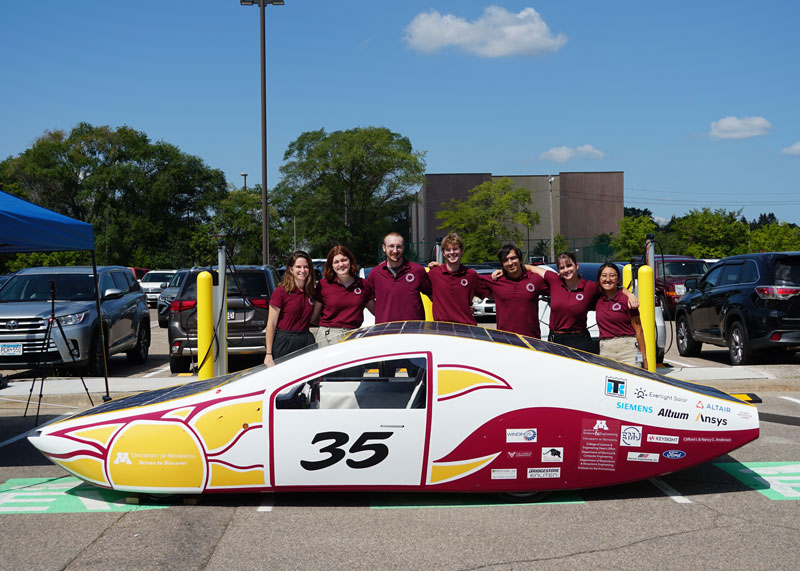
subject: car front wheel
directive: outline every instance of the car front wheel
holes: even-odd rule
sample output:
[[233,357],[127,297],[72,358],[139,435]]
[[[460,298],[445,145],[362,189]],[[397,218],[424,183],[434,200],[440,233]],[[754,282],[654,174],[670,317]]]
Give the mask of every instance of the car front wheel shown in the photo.
[[698,356],[701,348],[701,343],[696,342],[693,338],[691,333],[691,329],[686,315],[680,315],[676,324],[676,332],[678,349],[681,356]]
[[751,358],[751,352],[747,332],[741,323],[737,321],[732,324],[728,333],[728,343],[731,365],[736,366],[744,365],[750,362]]
[[99,332],[96,332],[92,338],[89,355],[89,361],[86,366],[85,371],[88,376],[100,376],[104,375],[104,361],[103,348]]

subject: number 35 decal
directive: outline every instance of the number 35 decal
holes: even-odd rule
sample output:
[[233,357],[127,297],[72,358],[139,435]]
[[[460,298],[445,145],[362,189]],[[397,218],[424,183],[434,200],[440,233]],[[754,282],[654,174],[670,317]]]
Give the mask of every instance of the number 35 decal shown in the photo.
[[[346,459],[346,465],[357,470],[374,466],[386,459],[389,453],[388,447],[382,443],[367,443],[371,440],[385,440],[392,436],[393,432],[364,432],[350,447],[348,451],[351,454],[367,451],[371,451],[372,455],[362,460]],[[316,444],[322,441],[332,441],[332,443],[321,448],[318,452],[330,454],[327,458],[317,461],[301,460],[300,464],[306,470],[312,471],[326,468],[335,464],[345,457],[346,453],[343,447],[347,444],[349,437],[346,433],[334,431],[316,433],[311,443]]]

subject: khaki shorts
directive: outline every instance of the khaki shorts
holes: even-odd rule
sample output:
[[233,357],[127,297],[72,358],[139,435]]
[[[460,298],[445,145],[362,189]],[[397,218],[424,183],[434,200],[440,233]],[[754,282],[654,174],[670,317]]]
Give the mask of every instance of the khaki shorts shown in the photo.
[[353,330],[351,329],[330,327],[319,326],[315,334],[315,341],[322,346],[329,345],[338,342],[344,335]]
[[608,339],[600,339],[600,356],[608,358],[634,366],[641,366],[641,364],[636,362],[636,356],[638,351],[636,337],[632,336],[616,337]]

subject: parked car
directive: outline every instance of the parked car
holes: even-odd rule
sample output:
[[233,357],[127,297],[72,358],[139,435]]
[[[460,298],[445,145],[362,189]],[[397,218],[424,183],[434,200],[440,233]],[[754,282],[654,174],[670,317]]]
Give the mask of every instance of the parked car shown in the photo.
[[140,285],[146,296],[149,307],[157,307],[158,298],[163,288],[165,287],[175,274],[175,270],[151,270],[140,280]]
[[[269,298],[279,282],[277,272],[273,266],[236,266],[234,274],[229,267],[227,274],[227,333],[228,353],[235,355],[265,354],[265,337]],[[168,330],[170,369],[173,373],[189,372],[193,361],[197,360],[197,289],[196,285],[197,277],[204,270],[216,275],[216,268],[195,267],[188,272],[175,297],[170,304]]]
[[167,328],[168,326],[170,304],[177,294],[185,278],[190,271],[188,268],[176,271],[167,285],[161,292],[158,297],[157,306],[158,323],[160,328]]
[[655,260],[654,275],[656,294],[661,300],[661,304],[664,310],[665,319],[669,319],[674,313],[678,301],[685,293],[685,280],[692,278],[699,278],[707,271],[708,265],[705,260],[700,260],[689,256],[669,255],[656,255]]
[[[655,317],[656,335],[656,362],[663,362],[666,344],[666,327],[660,300],[656,297]],[[496,309],[494,300],[490,298],[477,298],[473,299],[473,313],[476,317],[496,317]],[[542,296],[539,301],[539,319],[542,339],[546,340],[549,334],[549,319],[550,315],[549,296]],[[594,281],[602,263],[580,263],[580,272],[584,278]],[[587,327],[595,343],[599,343],[599,332],[594,311],[589,311],[587,315]],[[492,273],[493,270],[485,270],[475,269],[479,273]],[[621,275],[623,264],[614,262],[618,266]],[[552,263],[549,267],[554,268]]]
[[[103,359],[99,333],[100,321],[97,316],[92,267],[42,267],[19,270],[0,290],[0,368],[13,369],[27,369],[46,364],[62,366],[77,366],[90,375],[103,374]],[[145,296],[129,270],[120,266],[104,266],[98,268],[98,278],[101,295],[102,322],[109,356],[124,351],[131,363],[144,363],[148,358],[150,342],[150,320]],[[55,315],[62,327],[66,342],[57,326],[52,329],[49,342],[44,346],[53,296]]]
[[5,283],[11,278],[12,274],[7,274],[9,275],[0,275],[0,287],[2,287],[4,283]]
[[715,263],[700,280],[690,279],[686,281],[687,292],[678,304],[676,312],[677,343],[680,354],[684,356],[698,356],[704,343],[728,347],[731,365],[743,365],[751,361],[759,351],[770,349],[800,350],[800,252],[772,252],[732,256]]
[[146,268],[132,267],[127,267],[133,274],[137,282],[141,282],[142,279],[150,270]]

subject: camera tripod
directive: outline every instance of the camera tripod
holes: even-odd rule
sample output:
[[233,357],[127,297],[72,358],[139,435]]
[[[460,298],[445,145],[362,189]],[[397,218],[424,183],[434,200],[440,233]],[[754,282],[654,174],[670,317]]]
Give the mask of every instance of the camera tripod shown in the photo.
[[[78,348],[71,346],[67,338],[60,321],[55,317],[55,307],[56,289],[55,280],[49,280],[51,299],[51,309],[44,338],[41,347],[38,360],[34,369],[34,376],[32,380],[28,398],[23,416],[27,416],[29,406],[38,375],[37,373],[41,373],[40,387],[35,420],[35,424],[38,425],[39,414],[44,390],[44,383],[47,376],[47,372],[52,366],[45,364],[46,359],[45,355],[52,339],[54,323],[57,327],[65,346],[68,350],[73,363],[76,363],[79,352]],[[94,405],[83,375],[80,375],[81,381],[92,406]]]

